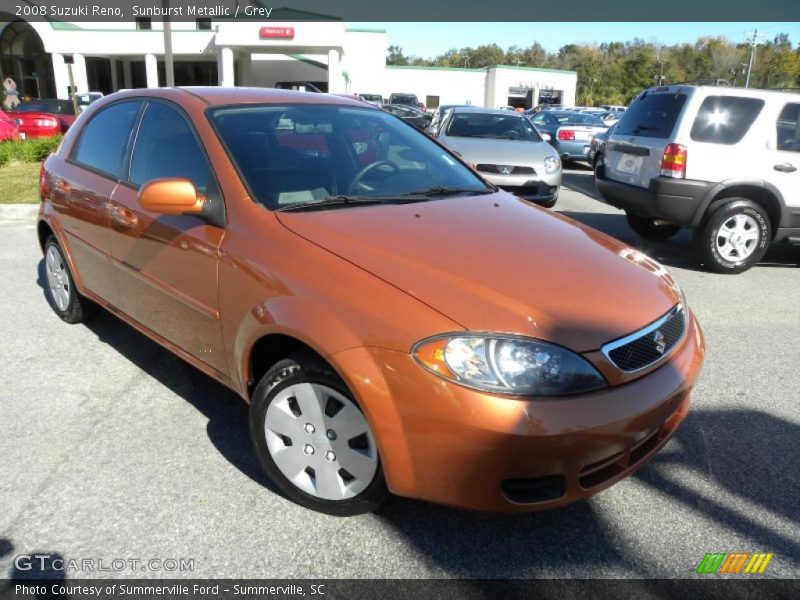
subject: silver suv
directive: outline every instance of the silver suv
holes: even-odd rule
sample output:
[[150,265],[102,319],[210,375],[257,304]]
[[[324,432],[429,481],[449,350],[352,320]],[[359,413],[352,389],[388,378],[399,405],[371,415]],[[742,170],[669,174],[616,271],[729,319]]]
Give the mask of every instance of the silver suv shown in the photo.
[[629,107],[608,140],[604,160],[596,169],[596,188],[606,202],[625,211],[631,228],[643,238],[659,240],[667,239],[684,227],[693,228],[701,259],[709,269],[722,273],[739,273],[751,267],[761,259],[771,241],[800,244],[800,164],[800,94],[727,87],[680,85],[653,87],[643,91]]

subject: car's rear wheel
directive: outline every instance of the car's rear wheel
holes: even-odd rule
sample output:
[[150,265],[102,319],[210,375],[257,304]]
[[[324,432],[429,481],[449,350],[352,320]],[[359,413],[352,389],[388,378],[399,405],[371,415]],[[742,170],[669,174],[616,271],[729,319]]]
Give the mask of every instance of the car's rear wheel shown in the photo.
[[596,153],[593,160],[593,170],[596,178],[598,174],[598,170],[605,164],[605,159],[603,153]]
[[663,241],[673,236],[679,232],[681,228],[679,225],[670,223],[660,223],[657,219],[646,217],[642,217],[626,211],[626,216],[630,227],[636,234],[645,239],[656,241]]
[[327,364],[307,353],[301,353],[279,362],[266,373],[254,391],[250,411],[250,430],[256,453],[265,471],[286,496],[307,508],[337,516],[348,516],[376,510],[388,495],[375,439],[369,424],[342,380]]
[[701,259],[708,268],[714,272],[734,274],[747,270],[759,262],[767,250],[771,237],[771,227],[768,215],[762,207],[752,201],[741,198],[734,198],[714,210],[695,234],[695,239],[699,249]]
[[50,305],[59,317],[66,322],[74,324],[88,320],[97,312],[97,305],[79,294],[74,283],[74,278],[70,270],[69,266],[55,237],[50,236],[45,243],[44,253],[45,259],[46,292]]

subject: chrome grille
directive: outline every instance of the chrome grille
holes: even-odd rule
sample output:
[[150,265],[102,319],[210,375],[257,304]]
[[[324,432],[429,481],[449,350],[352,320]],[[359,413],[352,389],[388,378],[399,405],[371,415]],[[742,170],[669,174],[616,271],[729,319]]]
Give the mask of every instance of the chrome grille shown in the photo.
[[477,164],[475,168],[479,171],[498,174],[513,175],[527,174],[535,176],[536,172],[533,167],[525,166],[506,165],[486,164]]
[[630,335],[603,346],[602,351],[611,362],[621,370],[628,373],[641,370],[657,363],[669,355],[671,351],[682,337],[686,328],[686,311],[682,305],[678,304],[666,314],[648,326]]

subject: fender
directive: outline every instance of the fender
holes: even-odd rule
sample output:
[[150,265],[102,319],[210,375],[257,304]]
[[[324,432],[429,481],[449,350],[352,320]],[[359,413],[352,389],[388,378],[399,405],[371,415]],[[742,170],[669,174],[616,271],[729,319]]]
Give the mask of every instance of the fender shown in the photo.
[[713,186],[703,195],[697,208],[691,223],[691,227],[698,227],[703,218],[706,214],[708,208],[716,197],[727,189],[738,186],[748,186],[762,189],[770,193],[777,199],[779,206],[779,222],[778,227],[788,227],[791,216],[785,202],[783,196],[777,188],[770,183],[763,180],[741,179],[728,179]]

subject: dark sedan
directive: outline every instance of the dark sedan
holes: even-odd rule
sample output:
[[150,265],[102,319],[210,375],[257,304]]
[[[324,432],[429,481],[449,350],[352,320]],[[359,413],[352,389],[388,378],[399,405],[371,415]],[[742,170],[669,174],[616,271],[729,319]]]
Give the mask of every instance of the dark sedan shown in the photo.
[[380,107],[384,110],[401,118],[407,122],[423,130],[431,123],[431,115],[410,106],[394,104],[387,104]]
[[615,124],[605,131],[596,134],[592,137],[587,157],[594,170],[596,170],[598,165],[604,164],[605,156],[606,143],[609,136],[612,133],[616,126]]

